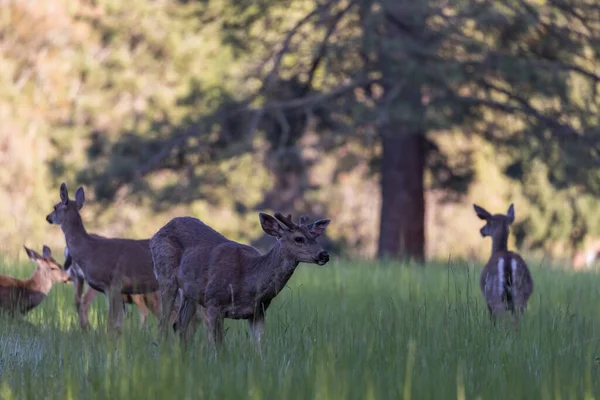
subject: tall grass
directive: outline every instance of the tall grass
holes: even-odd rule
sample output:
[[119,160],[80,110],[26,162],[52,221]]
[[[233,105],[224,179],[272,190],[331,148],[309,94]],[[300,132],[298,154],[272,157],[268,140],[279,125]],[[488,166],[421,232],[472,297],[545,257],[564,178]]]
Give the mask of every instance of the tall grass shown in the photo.
[[131,307],[124,333],[116,341],[106,335],[105,298],[99,295],[91,311],[91,330],[82,333],[77,324],[72,287],[63,285],[54,288],[49,297],[23,321],[16,322],[5,319],[0,320],[0,397],[5,400],[13,398],[41,399],[48,398],[98,399],[111,398],[146,399],[150,398],[353,399],[474,399],[594,398],[600,394],[600,331],[599,276],[595,274],[576,274],[541,268],[531,270],[537,285],[518,333],[507,327],[491,325],[478,285],[480,266],[448,264],[414,268],[394,264],[384,265],[334,263],[325,267],[302,265],[268,311],[262,358],[250,338],[245,322],[228,320],[224,347],[215,358],[211,348],[206,346],[203,328],[199,330],[188,348],[181,347],[176,340],[156,344],[156,320],[152,317],[148,328],[140,329],[136,311]]

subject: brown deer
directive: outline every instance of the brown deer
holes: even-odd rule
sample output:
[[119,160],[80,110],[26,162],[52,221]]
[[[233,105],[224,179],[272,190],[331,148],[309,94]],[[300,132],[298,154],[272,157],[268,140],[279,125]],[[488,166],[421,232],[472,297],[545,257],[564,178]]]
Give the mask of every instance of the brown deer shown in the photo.
[[[65,257],[64,270],[70,275],[75,287],[75,306],[79,316],[80,325],[82,329],[86,329],[88,325],[88,316],[89,308],[93,300],[100,292],[89,286],[84,294],[85,278],[83,272],[79,266],[73,262],[67,246],[64,252]],[[140,325],[144,328],[148,313],[149,308],[157,318],[159,317],[158,292],[152,292],[150,293],[132,295],[122,294],[123,299],[126,304],[135,304],[139,310],[140,316]],[[90,236],[100,237],[100,236],[92,234]]]
[[[200,305],[209,340],[216,344],[222,342],[224,318],[248,320],[251,334],[260,343],[264,327],[265,313],[274,297],[280,292],[291,277],[300,262],[324,265],[329,261],[329,255],[316,241],[331,221],[326,219],[308,224],[308,217],[302,215],[298,225],[293,222],[290,214],[286,217],[276,212],[275,217],[259,213],[261,226],[267,234],[278,239],[270,251],[261,255],[255,248],[229,240],[196,218],[190,217],[179,217],[172,220],[159,230],[150,240],[155,272],[159,283],[161,310],[172,310],[178,290],[181,289],[183,297],[177,322],[174,326],[185,342],[188,325]],[[168,319],[161,313],[160,328],[162,335],[168,334]]]
[[510,205],[507,214],[491,214],[480,206],[474,204],[475,212],[479,218],[486,221],[486,225],[479,230],[483,238],[489,235],[492,239],[492,249],[491,256],[480,276],[480,289],[486,301],[490,315],[494,322],[508,310],[512,313],[513,321],[516,325],[519,316],[525,311],[528,300],[533,291],[533,281],[529,270],[525,262],[520,255],[507,249],[507,244],[509,233],[509,227],[514,221],[514,205]]
[[573,270],[577,271],[591,268],[594,264],[600,260],[600,240],[596,239],[583,250],[577,251],[572,255],[571,261]]
[[123,301],[122,294],[141,294],[150,293],[159,289],[152,267],[152,256],[149,249],[147,240],[139,240],[115,238],[107,238],[90,235],[86,230],[79,212],[84,203],[84,191],[81,186],[76,192],[74,200],[69,199],[66,183],[62,183],[60,187],[60,201],[55,205],[53,211],[45,218],[49,223],[60,225],[65,237],[66,243],[73,262],[79,266],[89,286],[107,295],[109,307],[108,314],[108,330],[121,331],[123,316]]
[[59,283],[69,283],[70,277],[52,257],[50,249],[44,245],[42,255],[26,247],[24,247],[29,257],[37,266],[31,277],[25,280],[22,280],[8,276],[0,275],[0,309],[12,316],[21,315],[25,314],[40,304],[49,293],[54,284]]

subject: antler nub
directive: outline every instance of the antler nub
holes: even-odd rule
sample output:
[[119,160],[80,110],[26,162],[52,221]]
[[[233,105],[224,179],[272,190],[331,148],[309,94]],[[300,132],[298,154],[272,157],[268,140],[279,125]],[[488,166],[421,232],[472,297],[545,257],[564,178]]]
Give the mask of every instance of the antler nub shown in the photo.
[[298,226],[292,221],[291,214],[288,214],[287,217],[283,215],[279,212],[276,212],[274,215],[275,218],[281,222],[287,227],[290,229],[296,229]]

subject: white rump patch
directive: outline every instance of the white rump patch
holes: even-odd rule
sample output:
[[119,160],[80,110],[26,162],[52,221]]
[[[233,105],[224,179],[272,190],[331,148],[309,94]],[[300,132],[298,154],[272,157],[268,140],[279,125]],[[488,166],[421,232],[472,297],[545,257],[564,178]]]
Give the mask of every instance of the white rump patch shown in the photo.
[[504,274],[505,262],[504,258],[500,258],[498,261],[498,280],[499,292],[502,293],[504,289]]
[[512,271],[512,281],[511,288],[514,296],[516,295],[517,285],[516,279],[517,275],[518,262],[516,259],[512,259],[511,265]]

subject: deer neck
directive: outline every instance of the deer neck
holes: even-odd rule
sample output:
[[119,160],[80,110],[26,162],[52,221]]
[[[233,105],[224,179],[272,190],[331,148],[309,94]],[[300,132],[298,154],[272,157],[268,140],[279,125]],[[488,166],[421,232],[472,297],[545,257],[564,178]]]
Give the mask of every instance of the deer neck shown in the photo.
[[273,248],[267,253],[258,257],[256,266],[262,271],[259,275],[257,284],[258,292],[268,299],[272,299],[285,285],[292,275],[299,263],[295,258],[285,253],[278,240]]
[[509,233],[509,228],[506,226],[504,226],[496,232],[492,237],[492,254],[502,251],[507,251],[507,245]]
[[82,246],[85,241],[89,239],[89,235],[84,227],[82,219],[79,212],[71,212],[66,216],[65,221],[61,224],[61,228],[65,236],[66,243],[70,253],[73,254],[75,248],[75,253],[78,247]]
[[53,284],[48,273],[47,273],[38,267],[34,272],[31,277],[26,280],[26,284],[27,288],[33,291],[47,295],[50,291],[53,285]]

